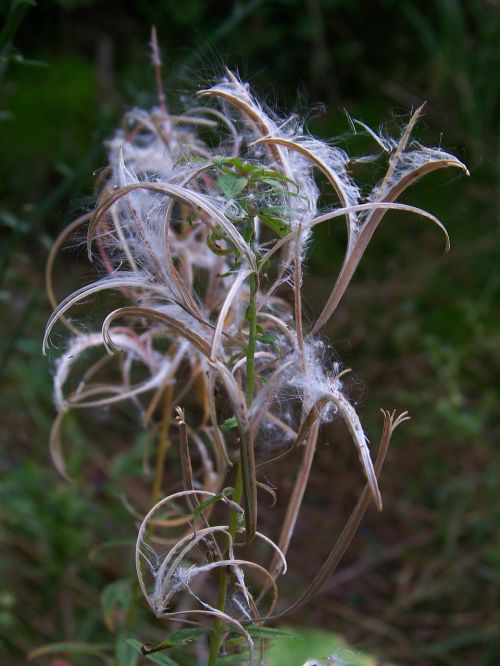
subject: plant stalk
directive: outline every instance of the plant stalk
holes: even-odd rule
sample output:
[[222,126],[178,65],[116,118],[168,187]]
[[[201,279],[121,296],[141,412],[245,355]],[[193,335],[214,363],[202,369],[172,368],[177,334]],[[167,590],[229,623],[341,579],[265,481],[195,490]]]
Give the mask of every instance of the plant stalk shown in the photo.
[[[224,623],[221,618],[216,617],[211,633],[209,657],[208,666],[216,666],[217,661],[224,631]],[[218,576],[218,589],[216,603],[216,609],[224,613],[228,584],[228,572],[226,568],[220,568]],[[242,497],[243,485],[242,467],[241,462],[238,464],[234,492],[232,498],[236,503],[240,502]],[[229,527],[228,531],[231,538],[234,541],[238,526],[238,519],[239,515],[238,511],[231,509],[229,520]]]
[[[246,378],[245,395],[247,408],[251,406],[253,399],[255,384],[255,357],[257,333],[257,306],[256,302],[257,280],[253,273],[250,277],[250,299],[247,316],[249,327],[248,342],[246,356]],[[216,616],[211,634],[208,666],[216,666],[224,631],[224,621]],[[216,603],[216,609],[224,613],[229,579],[227,568],[220,568],[218,578],[218,587]],[[237,474],[232,499],[239,505],[243,492],[243,461],[241,457],[237,468]],[[228,533],[233,542],[237,531],[239,512],[233,509],[230,512]]]

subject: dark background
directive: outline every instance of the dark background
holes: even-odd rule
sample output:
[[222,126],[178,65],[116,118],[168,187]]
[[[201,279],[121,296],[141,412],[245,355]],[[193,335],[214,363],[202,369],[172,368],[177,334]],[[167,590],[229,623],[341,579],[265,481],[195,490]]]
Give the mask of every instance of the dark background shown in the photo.
[[[422,221],[388,216],[373,242],[335,318],[326,331],[346,365],[354,369],[351,393],[374,440],[380,427],[379,407],[410,411],[414,419],[396,434],[383,476],[384,513],[369,512],[350,551],[323,594],[292,621],[341,633],[353,644],[400,664],[496,666],[500,661],[499,584],[500,580],[498,419],[500,355],[499,301],[500,177],[500,5],[492,0],[438,0],[432,3],[409,0],[288,0],[233,2],[194,0],[123,3],[117,1],[41,0],[35,4],[2,2],[5,24],[0,35],[0,187],[2,339],[0,353],[2,426],[1,489],[0,632],[6,651],[1,664],[23,663],[25,653],[41,644],[57,640],[107,641],[98,596],[103,584],[127,573],[123,548],[89,564],[88,553],[99,542],[133,538],[134,522],[117,499],[121,480],[137,465],[139,437],[125,411],[96,417],[94,423],[72,420],[67,432],[75,460],[85,469],[75,488],[60,481],[50,462],[46,445],[53,415],[50,363],[41,356],[40,339],[50,309],[44,292],[44,263],[53,238],[91,199],[94,170],[106,164],[102,141],[111,134],[125,108],[156,103],[148,43],[151,23],[158,27],[169,105],[180,110],[179,95],[192,93],[221,75],[224,63],[239,72],[268,103],[286,111],[306,112],[308,130],[326,138],[351,131],[343,110],[373,126],[398,131],[414,107],[427,99],[425,117],[416,134],[426,145],[440,145],[465,161],[472,175],[467,179],[450,171],[432,175],[405,194],[404,201],[429,209],[447,225],[453,242],[450,254],[443,254],[440,234]],[[360,475],[345,434],[336,431],[337,442],[320,449],[300,527],[292,546],[285,596],[294,597],[320,566],[360,487]],[[311,319],[328,293],[342,257],[344,237],[326,226],[312,250],[308,278]],[[73,274],[89,279],[92,272],[79,252],[63,254],[57,275],[60,295],[74,288]]]

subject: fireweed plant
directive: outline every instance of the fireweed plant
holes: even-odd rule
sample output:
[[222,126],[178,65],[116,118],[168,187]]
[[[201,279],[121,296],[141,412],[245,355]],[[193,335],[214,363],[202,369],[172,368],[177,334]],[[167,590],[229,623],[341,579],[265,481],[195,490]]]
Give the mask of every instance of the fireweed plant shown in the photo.
[[[327,345],[320,332],[334,314],[377,227],[388,210],[414,214],[434,222],[449,238],[440,220],[422,209],[395,202],[407,187],[426,174],[445,167],[466,168],[459,160],[441,150],[425,148],[410,138],[422,108],[417,109],[397,141],[358,124],[375,141],[376,153],[363,162],[387,160],[386,176],[367,194],[355,183],[350,172],[354,162],[342,149],[307,135],[296,117],[280,118],[266,110],[231,71],[215,85],[198,93],[199,102],[180,115],[169,114],[160,88],[158,109],[128,111],[120,128],[107,145],[109,165],[98,177],[96,209],[73,222],[56,240],[48,261],[47,286],[54,309],[46,327],[44,350],[58,321],[72,334],[56,365],[54,383],[57,412],[50,444],[55,467],[68,478],[61,442],[62,423],[68,412],[126,402],[139,412],[155,443],[150,508],[139,527],[135,555],[138,585],[155,617],[185,621],[188,627],[156,647],[143,646],[143,654],[176,645],[175,636],[202,641],[209,666],[231,653],[250,664],[263,659],[264,639],[274,635],[265,624],[301,608],[320,588],[342,558],[370,502],[382,509],[378,479],[392,433],[408,416],[383,411],[383,430],[374,463],[358,413],[343,389],[345,370],[338,362],[328,362]],[[322,425],[337,417],[346,422],[367,483],[333,548],[311,584],[290,607],[277,612],[279,577],[285,574],[287,553],[304,497]],[[317,321],[305,322],[302,301],[303,268],[317,225],[343,222],[347,228],[346,256]],[[57,303],[53,283],[53,262],[61,245],[86,224],[88,257],[101,268],[102,276]],[[265,482],[273,464],[297,450],[301,457],[280,533],[272,538],[259,529],[259,514],[272,510],[277,490]],[[82,329],[66,316],[78,304],[111,289],[117,291],[124,304],[110,311],[91,333]],[[178,467],[177,479],[165,494],[164,479],[167,457]],[[338,206],[320,207],[325,185],[335,191]],[[112,365],[119,370],[118,380],[109,380]]]

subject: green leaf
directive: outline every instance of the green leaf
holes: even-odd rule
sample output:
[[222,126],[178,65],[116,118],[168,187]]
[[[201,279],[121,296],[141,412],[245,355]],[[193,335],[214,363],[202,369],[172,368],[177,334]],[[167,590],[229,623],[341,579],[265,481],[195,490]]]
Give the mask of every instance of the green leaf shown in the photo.
[[89,552],[88,557],[91,562],[98,561],[103,552],[114,548],[121,547],[126,547],[132,549],[135,545],[136,541],[132,539],[118,539],[114,540],[111,540],[101,543],[96,546]]
[[101,594],[101,605],[105,622],[110,631],[115,632],[115,615],[117,610],[121,610],[125,616],[127,615],[132,599],[132,593],[130,583],[126,580],[118,580],[108,585]]
[[[168,656],[164,654],[155,653],[153,654],[148,654],[144,655],[146,659],[161,666],[179,666],[179,664]],[[135,639],[127,639],[127,643],[135,649],[139,654],[143,655],[143,646],[141,642]]]
[[287,194],[296,194],[289,191],[287,188],[283,187],[282,183],[285,182],[292,184],[297,187],[296,183],[290,179],[287,178],[281,174],[270,176],[267,175],[260,178],[259,182],[270,186],[278,192],[284,195]]
[[133,646],[132,647],[122,632],[117,637],[115,644],[115,666],[137,666],[139,659],[139,655]]
[[14,0],[11,4],[0,35],[0,51],[6,48],[12,40],[26,13],[30,7],[33,7],[37,4],[32,0]]
[[359,652],[350,648],[337,636],[328,632],[305,629],[301,632],[303,640],[299,642],[294,639],[283,638],[266,650],[266,666],[302,666],[308,660],[316,660],[320,663],[326,665],[325,655],[333,655],[341,663],[345,663],[351,666],[375,666],[376,660],[368,655]]
[[225,495],[221,492],[203,502],[198,505],[194,510],[193,515],[197,517],[202,514],[204,510],[216,502],[220,500]]
[[19,54],[9,54],[11,55],[2,56],[2,63],[8,66],[13,64],[27,66],[43,68],[48,68],[49,64],[45,62],[25,58]]
[[180,645],[184,645],[195,640],[206,633],[204,629],[198,628],[186,628],[188,629],[183,629],[170,635],[166,640],[155,646],[151,646],[144,644],[142,648],[142,653],[146,655]]
[[253,224],[250,224],[243,230],[242,235],[244,239],[247,243],[251,243],[254,239],[255,235]]
[[262,209],[262,212],[267,215],[281,220],[286,219],[290,219],[294,217],[295,213],[294,209],[287,205],[280,203],[282,204],[270,205]]
[[221,430],[225,432],[235,428],[238,427],[238,422],[236,416],[233,416],[227,419],[219,426]]
[[150,655],[146,655],[145,658],[152,662],[161,666],[179,666],[178,662],[175,661],[166,655],[164,654],[157,653]]
[[248,629],[248,633],[253,637],[261,638],[278,639],[284,639],[303,640],[302,636],[291,631],[287,630],[280,629],[268,627],[264,627],[250,626]]
[[213,161],[214,165],[220,169],[228,171],[228,167],[235,167],[238,171],[242,172],[247,165],[243,163],[241,159],[237,157],[214,156]]
[[104,652],[113,650],[113,645],[108,643],[104,644],[92,644],[73,642],[60,642],[42,646],[31,651],[28,655],[28,661],[42,656],[52,654],[61,654],[90,655],[99,657],[106,661],[108,656]]
[[186,628],[178,631],[170,635],[169,639],[173,644],[177,645],[181,644],[185,644],[197,639],[203,635],[206,634],[206,630],[201,628]]
[[263,344],[270,345],[277,354],[279,353],[279,348],[277,344],[277,340],[275,336],[271,334],[267,333],[257,334],[257,340]]
[[243,191],[248,182],[248,177],[240,176],[230,173],[226,173],[219,177],[217,181],[218,188],[226,199],[234,199],[236,195]]
[[225,165],[227,158],[223,156],[214,156],[213,158],[213,162],[216,167],[221,168]]
[[16,230],[22,233],[29,230],[29,225],[25,222],[20,219],[13,214],[6,210],[0,210],[0,222],[6,227],[12,230]]
[[273,214],[269,208],[267,211],[259,211],[259,219],[269,228],[280,237],[284,237],[290,233],[290,226],[284,222],[282,218]]

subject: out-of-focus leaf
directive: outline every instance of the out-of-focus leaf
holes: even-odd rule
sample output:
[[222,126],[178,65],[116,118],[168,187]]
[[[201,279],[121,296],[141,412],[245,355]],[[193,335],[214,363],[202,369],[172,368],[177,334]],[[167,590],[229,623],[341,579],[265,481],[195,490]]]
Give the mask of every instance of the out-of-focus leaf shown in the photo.
[[115,632],[115,615],[117,610],[121,610],[125,616],[128,612],[132,598],[132,592],[130,584],[127,580],[118,580],[108,585],[101,594],[101,604],[105,622],[110,631]]
[[64,654],[87,655],[96,656],[106,660],[108,655],[105,653],[110,651],[113,647],[112,644],[105,643],[101,644],[90,644],[74,642],[62,642],[58,643],[54,643],[42,646],[31,651],[28,655],[28,660],[32,660],[42,656],[59,653]]
[[250,626],[248,629],[248,633],[253,637],[261,638],[278,639],[299,640],[299,641],[303,640],[303,636],[289,630],[285,630],[277,628],[268,627],[264,627]]
[[155,646],[149,646],[148,644],[144,644],[142,648],[142,653],[146,655],[155,653],[172,647],[189,643],[198,638],[206,633],[204,629],[198,628],[186,628],[172,634],[166,640]]
[[13,0],[2,30],[0,33],[0,51],[6,48],[12,40],[28,9],[36,4],[34,0]]
[[131,645],[122,630],[117,637],[115,644],[115,666],[137,666],[139,659],[139,655],[135,647]]
[[294,638],[284,638],[276,642],[273,646],[266,650],[266,666],[302,666],[309,660],[313,660],[323,666],[330,664],[341,663],[349,664],[349,666],[375,666],[376,660],[370,656],[349,648],[340,638],[328,632],[305,630],[301,632],[303,640],[299,642]]
[[43,67],[41,68],[49,67],[48,63],[41,61],[30,59],[26,59],[20,54],[10,54],[12,55],[2,56],[2,63],[6,65],[10,65],[12,64],[29,66],[34,67]]
[[91,562],[98,561],[100,556],[103,552],[111,549],[120,547],[132,549],[135,545],[135,539],[116,539],[114,540],[110,540],[99,544],[92,549],[89,553],[88,557]]

